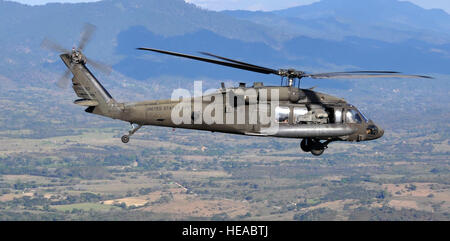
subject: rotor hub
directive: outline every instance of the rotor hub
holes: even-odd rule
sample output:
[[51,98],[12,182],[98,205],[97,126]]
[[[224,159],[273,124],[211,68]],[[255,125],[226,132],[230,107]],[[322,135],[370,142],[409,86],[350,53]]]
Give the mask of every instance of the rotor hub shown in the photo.
[[282,76],[283,77],[287,77],[289,79],[300,78],[304,77],[305,72],[296,70],[294,69],[282,69],[278,70],[278,75]]
[[278,71],[278,75],[279,75],[283,78],[287,78],[287,85],[289,86],[293,86],[295,83],[298,78],[298,84],[300,83],[300,79],[304,77],[305,77],[305,72],[296,70],[294,69],[279,69]]
[[87,60],[85,56],[84,56],[80,50],[76,50],[74,47],[72,50],[71,57],[71,59],[73,63],[82,64],[86,64]]

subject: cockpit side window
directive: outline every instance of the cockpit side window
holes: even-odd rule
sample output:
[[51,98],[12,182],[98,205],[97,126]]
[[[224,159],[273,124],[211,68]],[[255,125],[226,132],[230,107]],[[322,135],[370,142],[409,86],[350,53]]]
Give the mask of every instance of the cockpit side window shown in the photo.
[[275,119],[277,123],[288,123],[290,112],[290,108],[288,107],[277,106],[275,109]]
[[356,110],[352,109],[348,110],[347,110],[345,115],[346,117],[346,122],[349,123],[362,123],[362,119],[358,112]]

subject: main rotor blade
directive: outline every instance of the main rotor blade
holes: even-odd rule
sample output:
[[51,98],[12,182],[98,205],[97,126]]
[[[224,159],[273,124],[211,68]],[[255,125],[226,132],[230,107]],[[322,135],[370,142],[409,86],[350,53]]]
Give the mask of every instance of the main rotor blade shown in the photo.
[[254,72],[266,74],[278,74],[278,71],[262,67],[256,66],[246,65],[237,63],[233,63],[216,60],[206,58],[179,53],[162,50],[150,48],[136,48],[139,50],[143,50],[156,52],[175,56],[180,57],[182,57],[196,60],[225,66]]
[[429,76],[415,75],[410,75],[400,74],[399,72],[389,71],[353,71],[349,72],[335,72],[329,73],[309,74],[305,74],[304,77],[310,77],[315,79],[336,78],[426,78],[431,79],[433,78]]
[[216,55],[206,52],[198,52],[200,53],[209,56],[213,57],[227,61],[232,62],[243,65],[245,65],[258,68],[265,69],[269,71],[271,71],[275,74],[277,74],[279,72],[276,70],[264,67],[251,64],[248,63],[235,60]]
[[51,51],[54,51],[60,53],[68,53],[71,51],[67,49],[52,41],[46,38],[42,41],[41,46],[41,47]]
[[344,74],[397,74],[401,72],[391,71],[345,71],[343,72],[338,72],[320,73],[314,75],[322,74],[325,75]]
[[78,48],[79,51],[83,50],[92,37],[94,32],[95,32],[96,28],[94,25],[87,23],[84,25],[84,29],[82,34],[80,40]]

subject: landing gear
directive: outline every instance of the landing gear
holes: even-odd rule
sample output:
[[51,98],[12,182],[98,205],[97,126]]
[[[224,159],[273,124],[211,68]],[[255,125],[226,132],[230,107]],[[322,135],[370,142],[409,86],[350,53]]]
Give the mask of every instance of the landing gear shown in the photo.
[[325,149],[325,148],[321,149],[312,149],[311,152],[314,156],[318,156],[322,155]]
[[308,139],[303,139],[300,144],[301,149],[305,152],[310,152],[311,150],[311,148],[308,142]]
[[129,136],[127,135],[125,135],[121,137],[121,141],[124,143],[128,143],[129,141]]
[[300,144],[301,149],[305,152],[311,152],[312,155],[318,156],[322,155],[325,150],[327,147],[327,145],[332,141],[327,141],[323,142],[323,143],[318,140],[312,139],[303,139]]
[[124,143],[128,143],[130,139],[130,137],[142,127],[142,125],[138,125],[138,123],[135,127],[135,124],[131,123],[132,129],[130,130],[128,135],[125,135],[121,137],[121,141]]

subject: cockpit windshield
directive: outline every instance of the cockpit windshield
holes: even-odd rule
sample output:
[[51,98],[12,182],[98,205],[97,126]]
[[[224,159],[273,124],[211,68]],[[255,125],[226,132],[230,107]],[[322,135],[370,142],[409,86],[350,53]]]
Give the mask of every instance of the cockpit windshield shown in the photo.
[[361,116],[364,120],[366,122],[368,122],[369,121],[367,117],[361,112],[359,110],[359,112]]
[[363,119],[362,121],[361,115],[359,115],[358,111],[357,111],[353,109],[350,109],[346,111],[346,122],[349,123],[362,123]]

